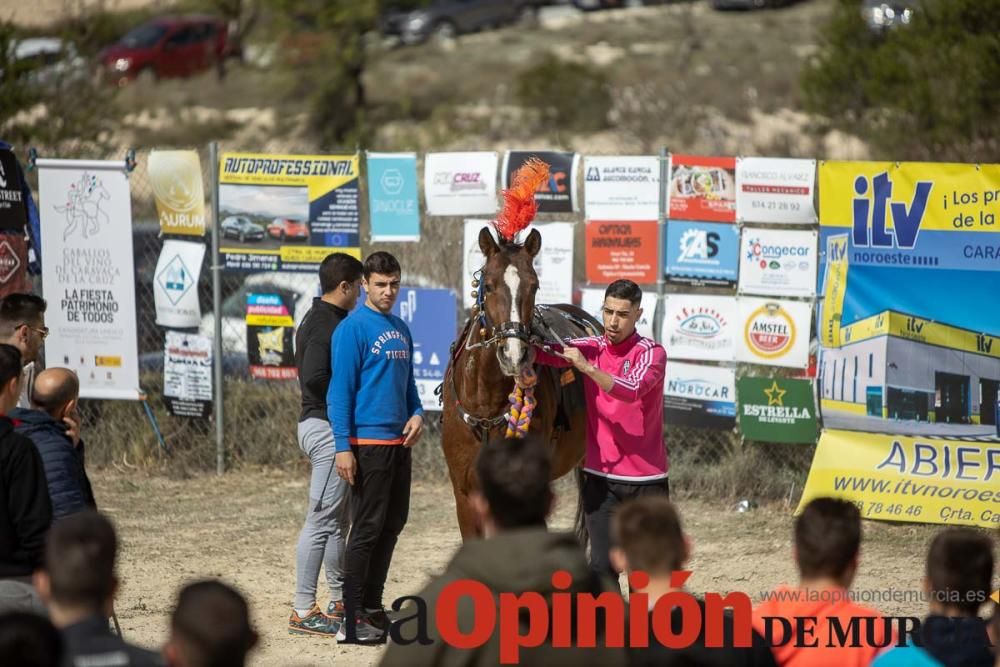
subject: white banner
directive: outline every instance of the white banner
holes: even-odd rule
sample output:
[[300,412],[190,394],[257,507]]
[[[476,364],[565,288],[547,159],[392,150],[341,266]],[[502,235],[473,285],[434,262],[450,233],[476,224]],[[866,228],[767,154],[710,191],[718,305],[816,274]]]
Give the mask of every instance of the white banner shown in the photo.
[[619,220],[638,221],[659,219],[660,164],[657,156],[629,156],[599,157],[589,156],[584,158],[584,185],[585,213],[588,220],[614,221]]
[[811,317],[812,308],[809,302],[781,301],[759,298],[739,297],[738,348],[737,359],[743,362],[767,365],[803,368],[808,367]]
[[[657,295],[655,291],[647,291],[642,294],[641,307],[643,312],[636,324],[636,329],[640,335],[649,338],[654,338],[653,324],[657,302]],[[602,313],[605,289],[597,288],[584,288],[581,292],[581,308],[588,313],[595,317],[598,321],[603,322]]]
[[667,294],[664,298],[664,314],[661,331],[661,341],[670,358],[717,361],[731,361],[735,359],[735,342],[738,313],[736,297],[723,296]]
[[[544,223],[536,225],[531,225],[516,236],[520,244],[533,229],[537,228],[542,237],[541,249],[533,264],[539,280],[539,289],[536,295],[536,304],[572,303],[573,247],[574,234],[573,223]],[[485,226],[489,228],[493,238],[497,238],[496,232],[490,221],[469,219],[465,223],[463,249],[463,308],[470,308],[475,302],[472,285],[475,272],[483,267],[485,259],[479,247],[478,238],[481,229]]]
[[210,412],[213,399],[213,347],[211,338],[194,334],[166,331],[164,358],[164,385],[163,396],[172,415],[205,418]]
[[203,243],[168,240],[164,242],[155,270],[153,290],[156,315],[156,324],[166,327],[181,328],[193,328],[200,326],[201,318],[198,294],[198,285],[202,263],[206,248]]
[[818,235],[816,231],[808,230],[769,229],[742,227],[738,289],[740,293],[754,294],[810,297],[815,295],[817,268],[817,251]]
[[714,401],[734,404],[736,399],[735,376],[735,367],[701,365],[670,361],[667,365],[663,392],[665,396],[708,402]]
[[440,216],[463,215],[493,215],[498,210],[497,185],[499,157],[495,152],[455,152],[451,153],[429,153],[425,155],[424,172],[424,191],[428,215]]
[[38,159],[42,254],[46,259],[42,264],[43,296],[52,304],[45,317],[51,333],[45,342],[46,365],[71,368],[79,374],[81,398],[139,399],[139,391],[131,204],[129,185],[122,161],[86,161]]
[[737,222],[748,222],[804,224],[816,223],[818,219],[814,204],[816,160],[772,158],[736,158],[736,208]]

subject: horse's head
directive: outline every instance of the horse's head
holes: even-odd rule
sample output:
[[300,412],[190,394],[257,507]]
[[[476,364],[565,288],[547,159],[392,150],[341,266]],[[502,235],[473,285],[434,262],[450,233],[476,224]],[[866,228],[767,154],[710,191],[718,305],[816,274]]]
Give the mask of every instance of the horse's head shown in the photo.
[[479,234],[479,245],[486,259],[481,278],[481,301],[479,307],[484,318],[488,337],[498,339],[496,354],[502,370],[506,376],[518,376],[524,368],[534,363],[534,351],[528,341],[530,328],[539,281],[533,266],[533,260],[540,250],[541,236],[537,230],[532,230],[523,245],[509,244],[500,245],[495,241],[488,228],[484,227]]

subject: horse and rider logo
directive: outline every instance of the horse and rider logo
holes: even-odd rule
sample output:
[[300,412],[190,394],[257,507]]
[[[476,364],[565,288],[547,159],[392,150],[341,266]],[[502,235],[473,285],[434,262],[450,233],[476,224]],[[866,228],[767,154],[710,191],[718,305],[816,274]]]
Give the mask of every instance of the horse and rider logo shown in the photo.
[[71,184],[66,199],[66,205],[54,207],[57,212],[65,214],[66,218],[66,226],[64,230],[64,240],[73,234],[79,229],[84,239],[99,232],[101,228],[109,223],[109,216],[102,208],[102,202],[111,198],[101,179],[84,171],[79,181]]

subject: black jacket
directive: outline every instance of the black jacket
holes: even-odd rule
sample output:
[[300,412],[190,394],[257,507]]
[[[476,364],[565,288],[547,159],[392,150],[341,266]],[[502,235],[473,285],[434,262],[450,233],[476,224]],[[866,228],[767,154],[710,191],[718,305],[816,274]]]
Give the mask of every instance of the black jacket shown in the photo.
[[7,416],[0,416],[0,577],[16,577],[30,575],[41,564],[47,532],[52,520],[52,512],[42,460],[34,444],[27,438],[14,431],[15,423]]
[[328,420],[326,398],[331,375],[331,340],[335,329],[348,315],[348,311],[328,303],[317,297],[313,301],[313,305],[304,317],[296,332],[296,363],[302,395],[302,407],[300,421],[310,418]]
[[72,625],[65,627],[62,631],[65,647],[63,663],[64,667],[75,667],[79,665],[111,665],[123,667],[158,667],[164,663],[159,654],[127,643],[110,631],[107,619],[94,615]]
[[66,432],[67,428],[64,423],[56,421],[46,413],[36,410],[19,409],[11,411],[11,417],[20,423],[14,428],[17,432],[31,439],[42,458],[54,519],[89,509],[97,509],[90,483],[84,468],[84,444],[82,440],[76,448]]

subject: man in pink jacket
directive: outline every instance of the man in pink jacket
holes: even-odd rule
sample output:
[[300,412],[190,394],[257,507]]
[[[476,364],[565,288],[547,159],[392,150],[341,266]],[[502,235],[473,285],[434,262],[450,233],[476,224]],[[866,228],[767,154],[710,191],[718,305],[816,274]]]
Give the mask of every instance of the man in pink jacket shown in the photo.
[[591,539],[591,568],[598,573],[617,576],[609,562],[611,516],[619,504],[628,499],[653,494],[669,495],[668,454],[663,438],[663,388],[667,354],[662,346],[636,332],[635,326],[642,313],[640,288],[633,281],[617,280],[606,289],[602,312],[605,335],[571,340],[561,349],[549,353],[539,350],[536,359],[541,364],[573,368],[584,376],[584,390],[587,408],[587,447],[585,459],[583,497],[587,528]]

